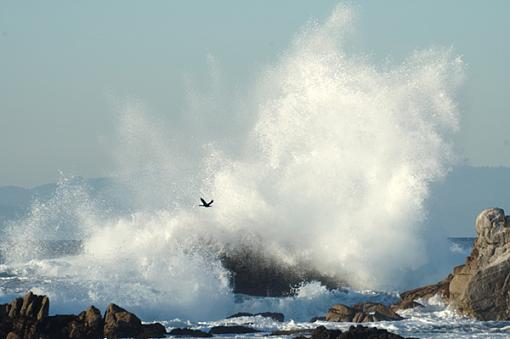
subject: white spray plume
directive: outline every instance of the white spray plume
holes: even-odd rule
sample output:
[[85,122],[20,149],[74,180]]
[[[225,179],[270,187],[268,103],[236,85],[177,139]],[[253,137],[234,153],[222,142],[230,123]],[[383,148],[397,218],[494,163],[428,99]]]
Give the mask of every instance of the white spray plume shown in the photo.
[[[153,311],[152,317],[177,316],[202,319],[224,313],[234,305],[228,286],[229,277],[210,248],[230,249],[246,245],[247,240],[256,239],[254,246],[287,264],[312,266],[323,274],[337,277],[359,288],[397,287],[405,281],[406,275],[424,263],[426,232],[423,228],[424,206],[431,183],[442,178],[452,164],[451,136],[459,126],[454,94],[463,77],[463,62],[449,50],[417,51],[397,67],[376,67],[363,57],[348,54],[343,43],[352,23],[353,14],[349,8],[339,6],[324,24],[309,25],[296,37],[289,49],[276,64],[265,71],[257,83],[255,104],[246,116],[248,134],[240,142],[238,134],[228,145],[228,137],[199,142],[195,134],[204,128],[171,134],[150,120],[139,105],[128,106],[120,124],[120,145],[114,149],[122,169],[119,173],[141,210],[131,216],[110,218],[80,217],[86,231],[84,253],[63,264],[57,261],[37,266],[40,271],[55,278],[65,276],[64,288],[41,287],[59,303],[80,299],[80,304],[117,302],[126,307]],[[215,202],[212,209],[201,209],[196,206],[200,195]],[[242,145],[233,153],[236,144]],[[70,280],[75,289],[68,286]]]

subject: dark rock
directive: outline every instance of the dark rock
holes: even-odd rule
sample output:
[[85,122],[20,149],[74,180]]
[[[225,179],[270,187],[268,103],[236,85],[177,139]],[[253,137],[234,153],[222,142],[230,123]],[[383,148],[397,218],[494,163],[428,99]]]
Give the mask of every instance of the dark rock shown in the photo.
[[[289,265],[262,251],[256,250],[257,246],[252,243],[242,247],[228,249],[220,256],[223,266],[232,273],[232,279],[231,284],[234,292],[259,296],[283,296],[293,294],[293,287],[298,286],[307,281],[319,281],[325,286],[329,288],[336,288],[347,285],[346,283],[337,278],[324,275],[312,268],[306,265]],[[254,239],[250,239],[251,243]]]
[[395,304],[394,304],[390,306],[391,310],[395,311],[409,309],[417,307],[423,307],[423,305],[413,300],[401,300],[399,303]]
[[335,339],[339,337],[342,333],[342,331],[340,330],[330,330],[323,326],[320,326],[311,332],[311,339]]
[[236,313],[227,317],[226,319],[237,318],[242,317],[246,317],[253,316],[253,313],[243,312],[240,312]]
[[38,323],[46,317],[48,313],[49,301],[47,297],[34,295],[32,292],[27,292],[23,298],[18,298],[7,304],[0,305],[0,338],[5,338],[12,331],[11,337],[15,334],[22,338],[30,339],[39,337],[37,329]]
[[264,312],[252,314],[253,313],[244,312],[240,312],[235,314],[234,314],[227,317],[227,319],[234,318],[243,317],[256,316],[260,316],[273,319],[274,320],[279,322],[283,322],[284,320],[284,314],[275,312]]
[[364,322],[387,321],[394,321],[403,319],[391,309],[384,305],[379,303],[360,303],[351,307],[341,304],[332,305],[325,317],[326,321],[339,322],[353,322],[360,323]]
[[312,318],[308,321],[311,323],[319,321],[326,321],[326,317],[324,316],[316,316]]
[[373,339],[405,339],[401,336],[390,332],[384,329],[380,329],[372,327],[367,327],[360,325],[356,326],[351,326],[348,331],[342,333],[335,338],[340,339],[368,339],[366,338]]
[[212,334],[241,334],[254,333],[261,332],[253,328],[244,326],[215,326],[210,329],[209,333]]
[[423,306],[419,303],[415,301],[418,299],[428,299],[433,296],[438,295],[446,301],[449,297],[449,290],[450,282],[453,276],[454,275],[449,275],[448,277],[437,283],[418,288],[400,293],[401,301],[391,306],[391,309],[395,311],[403,309],[411,308],[419,306]]
[[107,308],[104,318],[104,336],[109,339],[113,339],[129,337],[137,337],[142,331],[142,325],[141,321],[137,316],[118,306],[114,304],[110,304]]
[[176,328],[171,330],[168,334],[173,336],[190,337],[213,337],[213,335],[199,330],[195,330],[187,328]]
[[272,332],[270,335],[273,336],[286,336],[298,334],[309,334],[314,330],[312,329],[306,329],[299,328],[295,329],[285,330],[280,330]]
[[[37,331],[41,336],[45,336],[54,339],[80,338],[84,338],[75,327],[78,322],[78,316],[70,314],[72,315],[60,315],[50,316],[46,318],[42,321],[37,324]],[[73,331],[73,337],[71,337],[71,331]]]
[[158,323],[152,323],[150,324],[143,324],[141,334],[140,332],[139,337],[146,338],[162,338],[166,336],[166,329],[162,324]]

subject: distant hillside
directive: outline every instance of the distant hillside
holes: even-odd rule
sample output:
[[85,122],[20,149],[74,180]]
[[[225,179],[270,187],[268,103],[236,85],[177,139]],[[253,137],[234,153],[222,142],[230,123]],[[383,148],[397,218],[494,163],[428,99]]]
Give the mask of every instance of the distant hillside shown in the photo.
[[[428,201],[428,216],[425,223],[443,231],[446,236],[455,237],[474,236],[475,232],[474,226],[475,218],[482,209],[489,207],[503,207],[510,215],[510,168],[464,167],[458,167],[443,181],[433,185],[431,195]],[[12,219],[24,214],[28,210],[33,199],[45,200],[52,196],[55,192],[57,185],[53,183],[28,189],[12,186],[6,186],[0,187],[0,224],[7,219]],[[113,206],[120,205],[120,198],[126,194],[122,186],[108,178],[83,179],[78,177],[73,179],[77,183],[84,183],[90,188],[90,192],[93,197],[100,197],[106,200],[118,200],[111,202]]]

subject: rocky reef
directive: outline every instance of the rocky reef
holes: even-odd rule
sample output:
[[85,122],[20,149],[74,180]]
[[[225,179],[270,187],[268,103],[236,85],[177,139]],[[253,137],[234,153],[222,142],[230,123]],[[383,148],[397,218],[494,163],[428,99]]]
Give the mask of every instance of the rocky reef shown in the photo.
[[29,292],[22,298],[18,298],[7,304],[0,305],[0,338],[14,339],[18,338],[31,339],[94,339],[105,338],[112,339],[129,337],[134,338],[160,338],[165,336],[166,330],[164,326],[158,323],[150,324],[143,324],[137,316],[114,304],[109,305],[103,317],[98,309],[92,306],[78,315],[73,314],[48,316],[49,306],[49,300],[47,296],[39,296]]
[[463,265],[455,267],[450,275],[439,283],[408,291],[401,294],[402,301],[394,306],[394,310],[415,306],[416,300],[420,298],[425,299],[437,294],[441,296],[445,302],[462,314],[480,320],[510,320],[510,216],[505,216],[504,210],[500,208],[490,208],[481,212],[476,220],[476,227],[477,237],[474,243],[472,251]]

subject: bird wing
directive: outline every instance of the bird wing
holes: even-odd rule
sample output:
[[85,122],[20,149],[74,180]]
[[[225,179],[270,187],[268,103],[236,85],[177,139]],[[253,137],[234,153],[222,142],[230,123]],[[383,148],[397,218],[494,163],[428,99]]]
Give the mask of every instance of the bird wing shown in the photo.
[[211,200],[208,205],[211,205],[214,201],[215,200]]
[[203,205],[207,205],[206,201],[202,198],[200,198],[201,201]]

